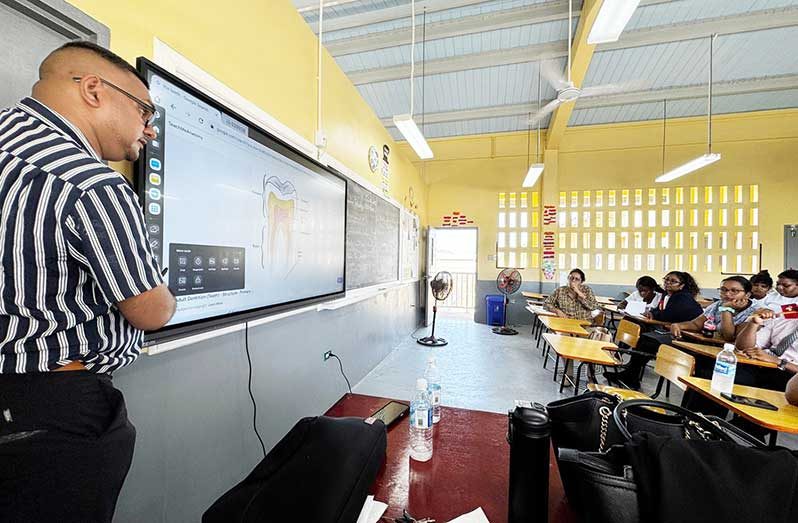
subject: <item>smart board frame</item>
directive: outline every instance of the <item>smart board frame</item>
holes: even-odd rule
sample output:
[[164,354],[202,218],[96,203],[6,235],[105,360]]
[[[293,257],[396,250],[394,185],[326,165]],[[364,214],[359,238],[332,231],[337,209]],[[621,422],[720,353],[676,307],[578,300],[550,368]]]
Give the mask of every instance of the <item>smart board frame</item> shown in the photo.
[[[344,210],[342,248],[343,270],[340,290],[330,293],[305,297],[295,300],[257,307],[227,314],[211,316],[207,318],[171,325],[158,330],[145,333],[144,347],[236,324],[253,320],[278,313],[344,297],[346,293],[346,227],[348,184],[346,177],[334,169],[317,161],[221,102],[206,95],[200,90],[184,80],[172,74],[144,57],[139,57],[136,62],[139,73],[149,81],[151,75],[157,75],[182,90],[219,111],[226,116],[253,131],[257,137],[256,141],[290,160],[323,176],[338,179],[343,185]],[[134,187],[143,205],[145,201],[147,167],[145,159],[148,155],[145,146],[134,166]]]

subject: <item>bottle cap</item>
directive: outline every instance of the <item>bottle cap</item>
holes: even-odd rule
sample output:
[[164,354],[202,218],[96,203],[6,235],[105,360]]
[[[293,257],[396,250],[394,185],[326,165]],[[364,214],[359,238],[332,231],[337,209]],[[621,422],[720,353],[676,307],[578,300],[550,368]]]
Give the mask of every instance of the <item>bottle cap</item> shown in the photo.
[[731,343],[724,343],[723,348],[725,350],[735,351],[735,345]]
[[426,391],[428,387],[427,380],[423,378],[418,378],[416,382],[416,390],[422,390]]

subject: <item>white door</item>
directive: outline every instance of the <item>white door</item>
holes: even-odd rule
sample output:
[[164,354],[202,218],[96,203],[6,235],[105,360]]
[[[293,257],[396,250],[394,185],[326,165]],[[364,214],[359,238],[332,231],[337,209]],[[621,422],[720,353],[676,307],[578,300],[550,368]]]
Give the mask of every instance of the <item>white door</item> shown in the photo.
[[432,324],[433,308],[435,301],[431,291],[430,283],[438,271],[435,262],[435,246],[438,229],[432,227],[428,227],[427,244],[427,256],[426,271],[427,275],[425,283],[426,302],[426,307],[425,326],[429,326]]

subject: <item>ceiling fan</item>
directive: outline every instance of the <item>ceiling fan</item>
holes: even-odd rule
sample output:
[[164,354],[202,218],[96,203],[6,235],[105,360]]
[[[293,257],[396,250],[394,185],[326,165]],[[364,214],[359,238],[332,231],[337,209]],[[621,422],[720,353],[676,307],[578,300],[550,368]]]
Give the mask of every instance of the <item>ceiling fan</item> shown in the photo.
[[601,85],[583,88],[576,87],[571,79],[572,28],[572,6],[573,0],[569,0],[568,35],[568,60],[565,75],[553,67],[552,61],[541,61],[539,65],[541,74],[552,86],[557,92],[556,97],[531,116],[529,123],[535,123],[553,111],[562,104],[575,101],[581,97],[599,96],[640,89],[645,86],[644,82],[640,81]]

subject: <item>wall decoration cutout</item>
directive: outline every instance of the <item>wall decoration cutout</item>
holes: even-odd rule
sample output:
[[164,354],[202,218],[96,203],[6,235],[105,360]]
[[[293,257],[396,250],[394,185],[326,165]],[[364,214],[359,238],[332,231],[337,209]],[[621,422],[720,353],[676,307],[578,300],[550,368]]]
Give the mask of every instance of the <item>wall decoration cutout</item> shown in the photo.
[[381,168],[382,182],[381,184],[384,195],[388,196],[390,192],[390,180],[389,161],[390,147],[387,145],[383,145],[382,150],[382,159]]
[[[542,244],[543,248],[542,265],[542,271],[546,280],[553,280],[556,275],[556,266],[554,262],[556,253],[555,250],[555,236],[553,231],[545,231],[543,234],[543,239]],[[554,219],[556,220],[556,210]]]
[[407,194],[404,196],[403,201],[405,208],[415,215],[418,215],[418,205],[415,199],[414,190],[412,186],[409,186]]
[[552,225],[556,223],[557,215],[557,210],[555,206],[551,205],[544,205],[543,212],[543,225]]
[[473,225],[474,221],[468,218],[465,214],[458,211],[454,211],[449,215],[444,215],[442,218],[442,227],[460,227],[464,226]]

